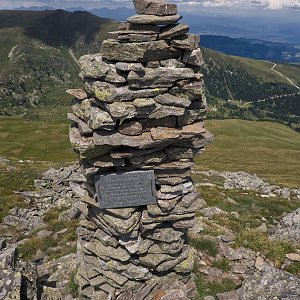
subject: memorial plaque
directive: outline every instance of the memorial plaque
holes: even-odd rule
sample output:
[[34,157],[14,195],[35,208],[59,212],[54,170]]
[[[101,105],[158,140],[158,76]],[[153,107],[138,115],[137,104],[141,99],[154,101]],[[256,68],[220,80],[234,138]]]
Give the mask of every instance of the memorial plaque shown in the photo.
[[156,204],[156,196],[155,181],[154,171],[136,171],[128,172],[112,173],[101,175],[95,175],[95,184],[100,208],[113,208],[132,207],[152,204]]

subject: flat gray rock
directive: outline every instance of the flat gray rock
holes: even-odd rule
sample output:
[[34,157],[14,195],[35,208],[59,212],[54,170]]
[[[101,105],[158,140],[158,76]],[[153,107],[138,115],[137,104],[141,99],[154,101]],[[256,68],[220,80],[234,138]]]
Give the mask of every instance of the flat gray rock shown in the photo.
[[102,42],[101,48],[101,52],[106,59],[119,61],[132,62],[144,62],[160,60],[164,60],[172,58],[178,58],[182,52],[179,50],[169,46],[167,42],[162,40],[136,43],[121,43],[115,40],[110,39]]
[[160,32],[159,37],[161,39],[170,39],[177,36],[185,34],[189,31],[189,26],[185,24],[181,24],[174,24],[168,25],[162,28]]
[[178,80],[194,78],[194,70],[187,68],[174,68],[160,67],[158,68],[145,68],[144,73],[131,71],[127,77],[128,83],[131,88],[137,88],[141,89],[146,88],[167,87],[170,87]]
[[129,17],[127,21],[131,24],[135,24],[158,25],[167,25],[176,23],[178,21],[182,18],[181,15],[177,14],[176,15],[166,16],[146,15],[137,15],[130,17]]
[[300,208],[288,214],[284,217],[282,219],[276,229],[274,234],[273,234],[272,238],[278,240],[288,240],[292,242],[300,242]]
[[181,49],[190,50],[194,50],[199,47],[200,40],[200,36],[199,35],[191,34],[186,34],[179,36],[172,40],[171,41],[171,45],[177,48]]
[[261,271],[257,271],[251,276],[246,279],[244,283],[239,292],[241,299],[246,300],[251,300],[255,299],[259,300],[284,299],[289,300],[296,299],[300,299],[300,279],[284,271],[275,268],[270,266],[266,266]]

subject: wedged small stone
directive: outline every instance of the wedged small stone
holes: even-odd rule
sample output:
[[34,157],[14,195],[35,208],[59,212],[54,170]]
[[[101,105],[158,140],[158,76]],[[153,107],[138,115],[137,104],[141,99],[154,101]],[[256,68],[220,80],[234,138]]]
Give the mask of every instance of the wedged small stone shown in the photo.
[[115,65],[115,66],[118,70],[130,72],[128,71],[135,71],[140,72],[144,71],[144,67],[143,66],[141,63],[131,63],[121,62],[117,62]]
[[[182,250],[182,252],[179,257],[177,257],[173,260],[169,260],[161,263],[156,269],[159,272],[163,272],[172,269],[183,261],[186,260],[187,264],[186,262],[186,267],[189,267],[194,264],[190,262],[194,259],[193,258],[192,255],[189,255],[189,246],[184,246]],[[184,266],[185,264],[183,264],[178,267],[178,270],[184,270]],[[191,271],[191,269],[187,271],[187,272]]]
[[180,131],[174,128],[162,127],[155,127],[157,128],[153,128],[150,130],[153,140],[169,140],[178,139],[180,136]]
[[191,124],[197,121],[200,121],[206,118],[206,109],[187,109],[184,115],[178,116],[177,120],[178,126],[183,126]]
[[[169,211],[164,210],[166,209],[161,209],[161,208],[157,206],[153,206],[149,205],[148,211],[151,216],[162,216],[166,215],[171,214],[183,215],[196,212],[197,211],[203,207],[205,203],[201,198],[197,198],[189,207],[187,207],[180,201],[178,201],[176,206],[172,209]],[[164,195],[159,194],[159,203],[161,204],[162,201],[160,199],[167,201],[171,201],[166,196],[164,199]],[[179,195],[176,197],[182,196],[182,194],[178,193]],[[173,195],[171,194],[166,194],[169,195]],[[175,193],[176,192],[172,193],[175,194]]]
[[172,228],[163,228],[159,229],[156,229],[150,234],[146,236],[147,238],[156,241],[165,242],[169,243],[178,241],[183,235],[184,233],[180,231],[177,231]]
[[136,237],[120,236],[119,239],[120,244],[125,247],[128,252],[132,254],[137,253],[138,250],[140,246],[143,241],[141,237],[140,236]]
[[145,31],[149,31],[155,33],[159,33],[160,31],[160,26],[152,25],[135,24],[131,24],[127,22],[120,22],[119,25],[118,29],[121,30],[132,30],[136,32]]
[[179,23],[181,24],[174,24],[163,27],[161,29],[159,36],[160,39],[169,39],[185,34],[189,31],[189,26],[185,24]]
[[180,161],[175,161],[173,162],[160,164],[159,166],[155,166],[155,169],[158,170],[164,170],[164,173],[168,173],[165,171],[170,170],[176,170],[177,173],[177,170],[189,169],[190,168],[194,165],[194,163],[188,160],[182,160]]
[[[194,101],[199,100],[200,102],[203,98],[204,94],[204,87],[203,82],[192,82],[179,87],[179,86],[173,88],[168,92],[176,96],[184,97],[190,100],[190,101]],[[202,107],[199,108],[206,108],[205,104],[203,103]]]
[[138,225],[140,220],[141,214],[141,212],[137,211],[133,213],[131,217],[127,219],[122,219],[118,217],[115,217],[104,212],[98,208],[98,209],[95,207],[89,216],[90,219],[97,223],[97,225],[101,228],[106,232],[112,234],[116,236],[129,234],[133,234],[132,233]]
[[180,184],[186,180],[185,178],[179,177],[158,177],[156,180],[157,184],[161,185],[164,184],[171,185],[175,185]]
[[98,81],[91,83],[86,83],[87,88],[94,94],[97,100],[110,103],[115,102],[125,101],[129,101],[133,100],[137,98],[154,97],[161,93],[168,91],[164,88],[143,89],[137,90],[131,90],[128,86],[118,87],[112,84]]
[[[188,273],[192,271],[194,264],[194,252],[192,248],[191,247],[187,247],[189,248],[183,250],[183,252],[185,251],[189,252],[186,254],[185,252],[182,256],[180,260],[181,260],[175,267],[175,269],[174,267],[175,272],[184,273]],[[182,260],[183,257],[187,257],[186,258]]]
[[103,110],[97,107],[91,106],[85,112],[84,110],[85,118],[85,119],[90,128],[95,129],[93,130],[101,129],[110,130],[108,131],[113,130],[115,126],[115,122],[112,118],[110,114]]
[[170,160],[185,159],[191,159],[195,157],[195,155],[197,155],[200,150],[196,149],[183,147],[170,146],[165,149],[165,152],[167,156]]
[[102,209],[102,211],[103,213],[111,215],[124,220],[129,219],[137,210],[138,212],[138,207],[133,207],[135,208],[120,208],[106,209]]
[[138,224],[141,216],[141,213],[139,212],[135,212],[131,217],[125,220],[110,216],[111,215],[102,215],[103,220],[107,223],[106,224],[116,231],[117,233],[122,234],[126,234],[131,233]]
[[75,128],[76,127],[71,127],[69,131],[69,136],[72,147],[77,151],[84,155],[89,152],[89,151],[94,149],[94,147],[93,138],[88,137],[84,137],[80,135],[79,129]]
[[158,36],[158,34],[150,31],[143,31],[137,32],[133,30],[122,30],[124,31],[109,32],[109,38],[115,39],[119,41],[120,42],[127,42],[125,43],[132,42],[142,42],[153,41],[157,40]]
[[139,246],[138,251],[137,249],[137,254],[143,254],[147,253],[149,248],[154,244],[154,241],[152,241],[148,239],[143,239],[143,241]]
[[115,248],[110,246],[106,246],[104,245],[99,241],[95,242],[88,242],[84,244],[84,248],[92,253],[96,254],[98,257],[102,257],[102,256],[106,257],[110,257],[116,260],[124,262],[129,260],[130,256],[128,252],[124,249],[120,247]]
[[67,116],[68,119],[76,123],[77,123],[78,129],[79,129],[81,134],[84,135],[90,135],[94,132],[93,131],[90,127],[88,127],[86,123],[79,118],[73,114],[72,113],[68,113]]
[[195,218],[195,213],[179,214],[171,214],[152,217],[154,216],[149,215],[147,211],[144,211],[143,214],[142,222],[140,226],[141,230],[144,231],[151,230],[159,227],[162,221],[163,222],[173,222],[189,218]]
[[68,89],[66,92],[71,95],[75,97],[79,100],[83,100],[87,98],[88,98],[88,96],[86,92],[84,90],[80,89]]
[[[124,285],[128,280],[128,278],[115,272],[110,271],[106,271],[102,270],[101,273],[102,275],[106,277],[106,282],[112,285],[117,288]],[[96,296],[98,295],[94,295],[97,297],[94,299],[100,299]],[[113,285],[113,281],[115,284]],[[106,296],[107,297],[108,297],[107,293]]]
[[185,64],[187,64],[195,66],[202,66],[204,63],[204,61],[201,50],[202,49],[198,48],[194,50],[188,50],[184,51],[184,52],[182,60]]
[[133,101],[133,105],[138,108],[151,107],[156,107],[156,101],[155,103],[154,99],[150,98],[138,98]]
[[164,0],[135,0],[133,1],[135,9],[138,14],[146,14],[162,16],[171,15],[176,15],[177,13],[177,6],[174,4],[168,3]]
[[142,255],[139,258],[139,262],[143,265],[152,270],[157,270],[158,267],[163,263],[167,261],[174,260],[177,258],[168,254],[164,254],[162,253],[159,255],[150,253],[146,253],[148,254]]
[[144,165],[151,164],[155,164],[160,163],[166,160],[166,156],[163,151],[158,151],[160,152],[156,152],[142,156],[138,156],[130,158],[129,159],[130,163],[134,166],[138,167],[138,166],[142,167]]
[[125,165],[125,163],[124,159],[112,159],[109,154],[105,154],[105,155],[91,159],[82,160],[83,164],[88,164],[98,168],[105,168],[116,167],[120,167]]
[[163,105],[171,106],[186,107],[190,106],[191,102],[191,101],[185,98],[180,98],[168,93],[164,93],[166,94],[161,94],[155,97],[154,100],[159,103]]
[[143,133],[143,127],[141,123],[135,120],[128,120],[130,121],[126,121],[121,124],[118,129],[119,132],[126,135],[139,135]]
[[173,106],[170,106],[160,105],[155,111],[150,114],[149,114],[148,118],[153,119],[162,119],[173,116],[180,116],[184,115],[185,111],[185,108]]
[[137,110],[135,106],[132,102],[112,102],[114,103],[110,103],[104,104],[104,105],[106,109],[113,118],[120,119],[129,119],[135,117],[137,114]]
[[106,82],[115,83],[125,83],[127,82],[125,77],[119,74],[118,74],[117,70],[114,66],[110,66],[110,67],[104,79]]
[[81,56],[79,60],[81,71],[85,77],[96,78],[104,78],[109,70],[110,69],[110,65],[104,62],[103,62],[101,54],[91,54],[87,55]]
[[101,46],[101,52],[106,59],[118,61],[133,62],[143,62],[159,60],[163,60],[173,58],[178,58],[181,54],[181,50],[169,46],[167,42],[162,40],[136,43],[120,43],[114,40],[104,40]]
[[96,240],[97,238],[103,245],[107,246],[111,246],[115,248],[119,245],[119,243],[117,239],[112,236],[108,234],[104,231],[99,228],[96,228],[98,229],[94,232],[94,236]]
[[185,219],[173,222],[172,225],[174,228],[178,229],[182,229],[193,228],[196,224],[195,218],[191,218],[189,219]]
[[189,207],[199,198],[199,194],[196,192],[191,192],[186,195],[181,199],[181,203],[180,204],[184,207],[188,208]]
[[[176,117],[174,116],[170,116],[166,117],[158,119],[140,119],[139,122],[141,122],[143,127],[143,131],[149,131],[153,128],[157,127],[161,127],[162,124],[166,127],[174,128],[176,125]],[[158,111],[160,109],[159,107]]]
[[198,48],[199,47],[200,39],[199,35],[191,34],[183,34],[185,35],[181,35],[171,40],[171,45],[174,47],[181,49],[190,50],[194,50]]
[[123,149],[116,150],[112,150],[110,153],[111,157],[114,158],[129,158],[151,154],[151,153],[160,151],[164,148],[162,147],[161,147],[146,149],[140,150],[132,148],[127,147],[123,147]]
[[147,61],[146,67],[149,68],[157,68],[161,66],[159,61],[149,61],[148,63]]
[[130,24],[157,25],[167,25],[176,23],[176,22],[182,18],[181,15],[177,14],[173,15],[167,16],[145,15],[136,15],[128,18],[127,20]]
[[84,120],[84,113],[83,109],[86,107],[90,107],[91,106],[90,99],[79,100],[77,99],[73,99],[72,102],[72,106],[71,106],[73,114],[83,120]]
[[169,60],[164,60],[160,61],[161,66],[171,68],[184,68],[185,66],[185,64],[181,62],[177,59],[167,59]]
[[187,68],[172,68],[161,67],[157,68],[145,68],[144,73],[137,72],[133,71],[130,71],[127,80],[130,87],[142,89],[145,88],[168,87],[172,87],[174,83],[178,80],[185,79],[189,79],[194,77],[194,70]]
[[180,143],[180,146],[191,148],[196,148],[200,149],[204,147],[207,144],[212,142],[214,138],[214,137],[211,133],[206,131],[206,132],[201,133],[201,135],[192,139],[188,142],[184,142]]
[[184,193],[188,190],[189,192],[192,187],[193,189],[193,182],[191,181],[174,186],[166,185],[161,185],[160,190],[161,193],[171,193],[181,191]]
[[149,280],[152,276],[152,275],[148,269],[146,268],[129,263],[129,264],[120,263],[120,262],[113,260],[111,260],[107,262],[101,262],[100,264],[103,269],[107,271],[114,271],[123,276],[130,279],[139,280]]
[[161,243],[156,243],[147,251],[150,253],[158,253],[156,254],[163,253],[175,254],[178,253],[183,248],[184,244],[184,239],[178,239],[180,240],[169,243],[159,242]]

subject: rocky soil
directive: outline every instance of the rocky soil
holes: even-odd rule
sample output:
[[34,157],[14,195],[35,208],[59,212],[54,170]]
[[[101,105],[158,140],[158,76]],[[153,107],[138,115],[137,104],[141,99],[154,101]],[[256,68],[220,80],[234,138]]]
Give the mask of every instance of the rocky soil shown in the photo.
[[[190,232],[190,242],[195,250],[196,257],[194,270],[196,283],[201,299],[209,300],[214,299],[299,299],[300,295],[300,246],[299,231],[300,227],[299,208],[299,189],[290,189],[272,186],[257,176],[241,172],[235,173],[210,171],[200,174],[194,170],[194,181],[208,204],[197,213],[197,224]],[[69,299],[76,299],[77,282],[75,274],[78,268],[78,260],[75,251],[52,258],[50,250],[44,251],[37,249],[29,258],[25,256],[23,247],[27,241],[34,242],[37,236],[52,239],[58,232],[48,230],[48,224],[44,217],[54,209],[58,209],[57,219],[72,220],[80,220],[81,216],[76,208],[76,199],[82,195],[82,186],[84,179],[78,166],[74,165],[56,170],[51,169],[44,173],[41,178],[35,181],[36,190],[23,192],[24,201],[30,205],[22,209],[13,208],[1,223],[1,232],[5,232],[15,224],[22,230],[24,236],[18,237],[1,234],[0,241],[0,299],[8,299]],[[250,195],[262,203],[268,201],[288,204],[284,213],[272,217],[260,218],[255,228],[250,224],[248,229],[238,231],[232,225],[232,218],[238,216],[242,225],[244,214],[241,208]],[[179,299],[187,299],[188,289],[178,282],[173,282],[168,285],[144,288],[139,291],[132,299],[155,299],[164,295],[164,299],[174,299],[172,295],[181,295]],[[211,204],[210,193],[216,190],[222,195],[218,203]],[[253,245],[253,241],[246,235],[254,229],[255,237],[262,246]],[[268,246],[281,250],[270,254]],[[226,210],[225,202],[235,208]],[[261,238],[267,237],[270,244]],[[68,247],[75,245],[73,240]],[[291,209],[291,203],[295,209]],[[260,209],[258,204],[256,211]]]

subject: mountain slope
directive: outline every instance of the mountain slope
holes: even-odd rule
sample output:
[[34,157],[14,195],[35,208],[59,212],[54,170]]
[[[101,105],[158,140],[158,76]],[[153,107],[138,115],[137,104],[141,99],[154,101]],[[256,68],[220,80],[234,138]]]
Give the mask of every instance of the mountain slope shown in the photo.
[[[59,114],[65,118],[63,108],[68,102],[68,96],[64,93],[67,88],[80,87],[81,83],[78,76],[79,69],[76,61],[82,54],[98,52],[101,41],[107,37],[108,31],[116,28],[116,23],[107,19],[100,18],[87,12],[68,12],[60,10],[54,11],[0,11],[0,115],[16,115],[24,112],[28,115],[49,115],[49,107],[56,107],[55,115]],[[209,49],[203,48],[205,64],[202,70],[205,76],[208,100],[210,106],[209,117],[222,118],[238,118],[281,121],[293,127],[300,122],[299,94],[298,89],[289,82],[285,77],[291,79],[295,84],[300,85],[300,67],[295,65],[279,64],[276,69],[282,76],[270,68],[274,65],[268,62],[225,55]]]
[[216,118],[242,118],[254,120],[274,120],[282,122],[289,125],[294,128],[299,127],[300,117],[300,97],[299,90],[288,81],[285,77],[290,78],[296,85],[300,86],[300,67],[295,65],[280,64],[276,66],[276,70],[280,71],[283,76],[272,70],[274,64],[267,62],[225,55],[219,53],[202,47],[205,64],[202,69],[205,76],[205,81],[207,88],[207,95],[210,108],[209,116]]
[[66,98],[64,90],[69,87],[80,85],[78,74],[79,70],[75,59],[84,53],[97,52],[100,42],[107,36],[107,32],[115,26],[114,22],[107,19],[103,19],[86,12],[76,12],[72,13],[61,10],[54,11],[0,11],[0,114],[15,114],[36,106],[49,105],[53,106],[60,105]]

